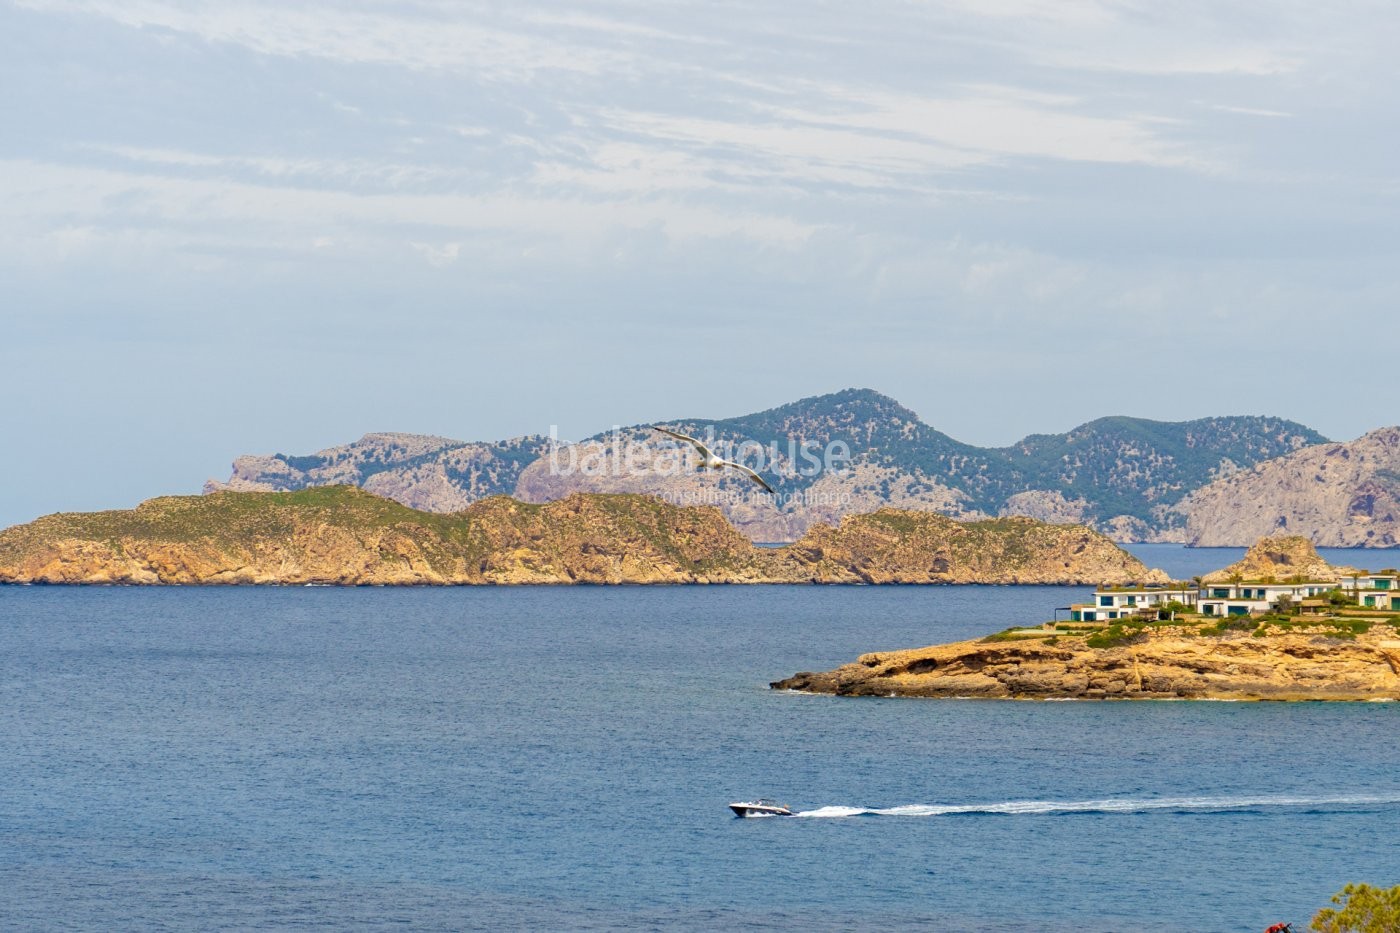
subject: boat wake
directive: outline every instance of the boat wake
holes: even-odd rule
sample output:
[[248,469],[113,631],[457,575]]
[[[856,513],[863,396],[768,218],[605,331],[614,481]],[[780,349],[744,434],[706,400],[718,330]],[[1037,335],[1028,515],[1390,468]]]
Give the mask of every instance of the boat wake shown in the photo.
[[1244,812],[1273,809],[1293,809],[1311,811],[1361,810],[1400,805],[1400,795],[1384,796],[1351,795],[1324,797],[1283,796],[1243,796],[1109,799],[1078,801],[1045,801],[1029,800],[967,805],[935,805],[915,804],[884,808],[829,806],[793,813],[794,818],[843,818],[869,816],[928,817],[966,815],[1128,814],[1158,811],[1185,813],[1213,813]]

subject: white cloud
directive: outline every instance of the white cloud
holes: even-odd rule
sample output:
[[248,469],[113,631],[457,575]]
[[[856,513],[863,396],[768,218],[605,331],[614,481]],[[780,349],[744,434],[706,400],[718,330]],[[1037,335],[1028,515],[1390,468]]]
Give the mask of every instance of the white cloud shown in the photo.
[[[163,0],[18,0],[30,9],[90,15],[144,30],[169,30],[270,55],[445,71],[465,80],[535,88],[531,97],[555,118],[540,125],[526,112],[528,129],[445,122],[459,138],[497,147],[513,145],[539,154],[519,172],[497,175],[495,183],[522,177],[553,190],[648,196],[664,192],[829,187],[932,194],[948,183],[930,179],[1012,159],[1036,158],[1219,171],[1226,147],[1184,137],[1169,116],[1135,102],[1108,107],[1081,89],[1072,94],[1027,81],[1023,86],[947,77],[921,88],[890,70],[851,69],[839,83],[821,59],[783,53],[778,12],[742,4],[724,21],[679,10],[621,5],[607,15],[596,9],[500,10],[459,3],[370,4],[351,11],[315,3],[295,7],[244,0],[199,9]],[[1199,41],[1145,4],[1123,0],[1000,0],[890,5],[868,14],[889,20],[890,34],[849,33],[849,17],[817,9],[803,22],[813,41],[840,40],[856,59],[877,62],[903,29],[928,36],[930,61],[944,51],[973,49],[1048,65],[1065,73],[1124,69],[1159,75],[1210,73],[1274,74],[1298,63],[1268,42],[1240,43],[1210,24],[1209,38]],[[241,168],[257,175],[405,188],[436,182],[460,185],[467,174],[410,159],[400,164],[248,154],[211,157],[202,168]],[[656,81],[671,82],[663,106],[640,106],[638,90]],[[112,150],[122,157],[157,162],[169,154],[127,147]],[[335,109],[368,115],[362,103],[334,98]],[[417,147],[431,156],[432,140],[417,136]],[[1028,23],[1026,30],[1006,31],[1007,22]]]
[[825,181],[850,184],[868,184],[883,177],[888,185],[888,175],[952,171],[986,161],[979,154],[942,145],[937,142],[871,133],[834,123],[815,125],[789,119],[764,122],[742,122],[613,110],[600,115],[610,128],[648,139],[654,145],[670,146],[681,145],[724,154],[725,160],[765,175],[782,174],[796,181]]
[[241,175],[267,181],[293,181],[314,182],[319,186],[353,187],[367,184],[388,189],[412,188],[470,176],[464,169],[402,162],[388,163],[357,159],[301,158],[200,153],[179,150],[90,143],[83,148],[117,157],[121,160],[146,166],[164,166],[208,171],[217,176]]
[[[841,87],[827,87],[822,99],[843,103],[846,109],[837,113],[788,110],[781,115],[797,123],[834,125],[896,139],[902,135],[962,153],[980,153],[987,157],[1010,156],[1042,157],[1093,162],[1141,163],[1166,166],[1200,166],[1203,159],[1156,135],[1161,127],[1143,118],[1086,116],[1072,111],[1073,98],[1019,94],[1008,88],[999,96],[986,96],[985,89],[963,98],[928,98],[857,92]],[[964,154],[962,165],[981,160]]]
[[462,243],[454,242],[439,245],[417,242],[412,242],[408,244],[415,250],[421,253],[429,264],[436,267],[448,266],[456,262],[459,257]]
[[1079,47],[1048,52],[1039,58],[1044,64],[1060,69],[1127,73],[1151,76],[1188,76],[1229,75],[1265,77],[1281,75],[1301,69],[1306,59],[1300,52],[1247,45],[1239,45],[1220,48],[1201,48],[1178,42],[1164,45],[1146,43],[1132,50],[1105,50],[1094,47]]
[[1285,111],[1251,107],[1236,106],[1221,104],[1206,104],[1210,109],[1227,113],[1274,118],[1288,118],[1295,115]]
[[80,218],[95,229],[152,228],[222,230],[225,237],[243,229],[250,242],[260,241],[264,230],[313,230],[316,237],[345,228],[389,234],[394,228],[423,227],[474,233],[507,232],[540,237],[562,237],[586,242],[606,231],[652,229],[673,240],[722,237],[786,247],[796,246],[820,227],[752,210],[727,211],[660,198],[619,203],[495,192],[484,194],[438,194],[360,193],[238,181],[175,177],[16,160],[0,161],[0,196],[10,208],[0,219],[0,229],[19,237],[27,230],[50,228],[56,218]]
[[525,80],[537,72],[614,73],[628,68],[631,57],[610,50],[560,42],[526,32],[503,29],[459,16],[467,10],[433,12],[420,9],[418,16],[381,12],[351,11],[325,6],[290,7],[285,5],[236,2],[194,7],[157,0],[15,0],[19,6],[33,10],[97,15],[130,27],[166,29],[211,41],[241,45],[263,54],[292,57],[311,56],[352,64],[386,64],[416,69],[439,69],[478,74],[491,79]]
[[573,28],[597,34],[611,41],[619,37],[638,38],[690,44],[715,45],[715,41],[697,34],[673,31],[614,17],[606,17],[580,12],[549,12],[534,10],[524,10],[521,14],[522,22],[554,28],[559,27]]
[[[1167,5],[1151,0],[953,0],[919,7],[930,20],[951,28],[964,27],[987,46],[1015,50],[1017,58],[1068,72],[1105,72],[1161,77],[1219,75],[1275,76],[1302,69],[1315,46],[1317,14],[1299,4],[1194,2],[1186,0]],[[1340,10],[1330,13],[1334,21]]]

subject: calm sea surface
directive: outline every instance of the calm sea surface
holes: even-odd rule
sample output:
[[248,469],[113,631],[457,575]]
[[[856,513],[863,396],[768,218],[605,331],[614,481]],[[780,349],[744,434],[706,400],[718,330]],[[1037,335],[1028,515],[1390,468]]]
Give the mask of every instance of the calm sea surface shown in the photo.
[[[1172,544],[1134,544],[1124,546],[1150,567],[1160,568],[1179,580],[1188,580],[1193,576],[1220,569],[1240,559],[1246,552],[1246,548],[1189,548]],[[1324,548],[1318,548],[1319,555],[1333,564],[1375,571],[1400,566],[1400,549]]]
[[[1279,919],[1304,924],[1347,881],[1400,884],[1400,707],[1395,704],[1037,703],[822,698],[769,692],[769,679],[845,663],[864,651],[940,642],[1042,618],[1089,590],[1053,587],[740,587],[437,589],[0,588],[0,929],[213,929],[271,927],[446,929],[764,928],[987,930],[1260,930]],[[1147,547],[1149,561],[1182,576],[1215,568],[1239,553]],[[734,820],[724,804],[756,795],[778,796],[806,815],[797,819]],[[1361,552],[1346,559],[1379,567],[1393,555]]]

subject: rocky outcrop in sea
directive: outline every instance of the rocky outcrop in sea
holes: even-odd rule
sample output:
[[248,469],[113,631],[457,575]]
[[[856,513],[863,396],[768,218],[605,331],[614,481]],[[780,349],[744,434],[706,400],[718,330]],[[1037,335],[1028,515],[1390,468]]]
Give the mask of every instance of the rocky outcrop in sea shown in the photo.
[[641,494],[578,494],[538,505],[498,495],[451,514],[421,512],[353,487],[331,486],[281,493],[219,492],[211,495],[155,498],[130,511],[57,514],[0,532],[0,582],[175,584],[338,584],[803,583],[1049,583],[1124,582],[1162,578],[1105,537],[1082,526],[1046,525],[1023,517],[963,523],[933,513],[892,510],[845,518],[838,527],[818,525],[792,546],[769,549],[753,545],[714,507],[681,507]]

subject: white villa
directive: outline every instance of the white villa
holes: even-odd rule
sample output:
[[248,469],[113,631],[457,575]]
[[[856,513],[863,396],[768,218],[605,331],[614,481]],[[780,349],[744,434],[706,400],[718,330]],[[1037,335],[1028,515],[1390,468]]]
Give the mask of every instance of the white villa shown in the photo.
[[1314,605],[1330,591],[1338,590],[1355,599],[1359,607],[1400,611],[1400,573],[1386,571],[1379,573],[1365,572],[1343,576],[1339,581],[1305,580],[1282,583],[1266,581],[1249,581],[1201,584],[1180,583],[1098,587],[1091,602],[1065,607],[1072,622],[1110,621],[1138,616],[1145,610],[1163,611],[1168,604],[1177,603],[1207,616],[1236,616],[1267,612],[1285,597],[1296,607],[1308,602]]
[[1160,585],[1101,587],[1095,591],[1092,603],[1068,606],[1071,621],[1084,622],[1111,620],[1134,617],[1143,609],[1161,608],[1174,601],[1190,606],[1196,605],[1197,589],[1189,583],[1175,583]]
[[1353,596],[1361,607],[1400,611],[1400,575],[1390,571],[1384,571],[1377,574],[1366,572],[1353,575],[1345,575],[1341,578],[1340,587],[1347,594]]
[[1219,616],[1233,616],[1267,612],[1280,600],[1285,597],[1294,605],[1319,597],[1338,587],[1335,582],[1312,580],[1288,584],[1254,582],[1244,583],[1212,583],[1201,586],[1197,604],[1198,611],[1204,615]]

